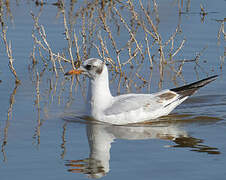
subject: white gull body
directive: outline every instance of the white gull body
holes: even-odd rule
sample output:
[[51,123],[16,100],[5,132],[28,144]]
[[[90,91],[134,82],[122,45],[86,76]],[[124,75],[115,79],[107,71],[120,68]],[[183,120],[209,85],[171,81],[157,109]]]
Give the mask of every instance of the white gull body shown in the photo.
[[89,77],[89,86],[87,98],[87,110],[89,115],[96,120],[108,123],[121,125],[124,124],[134,123],[138,123],[155,119],[162,116],[168,115],[174,108],[180,104],[196,91],[196,90],[210,82],[216,79],[217,76],[213,76],[197,82],[182,87],[171,89],[163,90],[159,92],[151,94],[128,94],[116,96],[112,96],[109,87],[108,71],[107,67],[104,62],[95,58],[91,58],[83,62],[83,63],[77,71]]

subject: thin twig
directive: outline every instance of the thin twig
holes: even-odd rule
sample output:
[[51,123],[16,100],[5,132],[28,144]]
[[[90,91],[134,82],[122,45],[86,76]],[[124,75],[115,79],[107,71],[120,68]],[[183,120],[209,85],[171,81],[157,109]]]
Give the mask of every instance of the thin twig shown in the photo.
[[6,53],[8,57],[9,61],[8,65],[11,71],[15,78],[15,82],[16,84],[20,83],[20,81],[18,77],[15,69],[13,63],[14,61],[12,53],[11,43],[10,40],[8,45],[8,43],[6,35],[7,29],[6,31],[6,27],[5,29],[3,24],[2,29],[2,33],[1,35],[3,39],[5,45],[6,51]]
[[68,43],[68,51],[70,56],[72,68],[75,69],[73,57],[72,52],[72,43],[69,32],[68,28],[67,23],[65,12],[65,8],[63,0],[62,2],[63,8],[62,12],[63,16],[63,20],[64,24],[65,32],[66,39]]

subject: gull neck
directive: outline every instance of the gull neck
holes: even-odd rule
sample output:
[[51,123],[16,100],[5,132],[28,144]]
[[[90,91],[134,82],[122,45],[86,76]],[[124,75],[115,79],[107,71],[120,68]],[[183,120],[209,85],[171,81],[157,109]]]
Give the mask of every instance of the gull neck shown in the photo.
[[95,109],[98,110],[102,110],[106,108],[112,100],[112,96],[110,91],[109,86],[108,71],[106,66],[104,66],[103,71],[98,75],[95,78],[91,79],[90,77],[89,82],[88,98],[91,110]]

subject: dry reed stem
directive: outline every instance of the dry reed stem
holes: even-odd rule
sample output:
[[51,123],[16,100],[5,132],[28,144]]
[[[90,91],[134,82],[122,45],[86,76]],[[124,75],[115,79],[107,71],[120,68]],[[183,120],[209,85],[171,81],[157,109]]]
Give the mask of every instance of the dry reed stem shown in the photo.
[[[106,43],[105,44],[100,33],[98,33],[97,37],[100,42],[101,48],[101,53],[97,45],[95,45],[96,48],[100,57],[101,57],[105,60],[103,61],[107,61],[115,68],[116,68],[115,65],[114,61],[112,59],[108,58],[109,57],[110,57],[109,51],[108,51]],[[105,56],[105,54],[108,56],[108,57]]]
[[[12,11],[11,13],[10,2],[9,0],[5,0],[5,4],[4,2],[6,8],[6,12],[7,18],[9,16],[12,23],[13,24],[14,23]],[[3,3],[0,4],[3,5]]]
[[144,54],[143,56],[142,50],[135,37],[135,36],[125,21],[121,15],[115,7],[113,7],[113,8],[118,16],[119,16],[121,21],[124,25],[128,31],[130,35],[132,38],[132,39],[136,44],[137,48],[138,48],[143,59],[144,59]]
[[[36,35],[32,34],[33,39],[36,45],[37,43],[43,50],[48,52],[48,48],[44,47],[44,46],[41,41],[37,39],[38,38],[34,36]],[[61,61],[61,59],[66,62],[71,62],[71,61],[67,59],[62,56],[58,55],[58,53],[53,53],[52,51],[52,55],[56,58],[57,57],[59,57]],[[40,48],[39,51],[41,50]],[[47,64],[46,62],[45,64]]]
[[158,12],[158,6],[156,2],[156,0],[153,0],[154,12],[156,19],[157,24],[161,23],[160,22],[160,20]]
[[34,44],[33,49],[31,53],[30,58],[32,59],[32,63],[33,65],[37,64],[37,61],[35,57],[35,53],[36,45],[35,46]]
[[111,39],[112,45],[117,54],[118,51],[116,43],[113,37],[109,27],[106,22],[106,16],[104,12],[99,10],[99,17],[102,22],[103,26],[104,24],[104,29],[108,34],[110,41]]
[[[156,41],[158,42],[159,48],[160,60],[160,64],[166,63],[165,62],[165,58],[163,48],[161,37],[157,30],[157,28],[154,24],[151,18],[147,12],[144,8],[142,3],[141,0],[139,0],[139,1],[141,8],[143,11],[145,15],[155,34],[154,33],[155,37],[154,35]],[[146,31],[149,32],[151,31]]]
[[117,92],[118,96],[120,93],[121,85],[122,77],[123,73],[120,73],[117,87]]
[[143,78],[145,77],[140,76],[137,72],[135,73],[138,78],[142,81],[144,82],[142,83],[147,83],[148,81]]
[[72,52],[72,42],[69,32],[66,19],[65,10],[64,2],[62,1],[61,0],[63,7],[62,13],[63,15],[63,20],[64,24],[65,32],[66,39],[68,43],[68,51],[70,56],[72,68],[75,69],[73,57]]
[[41,25],[41,31],[39,28],[39,31],[38,31],[40,35],[42,38],[42,39],[47,47],[49,54],[50,60],[52,61],[53,69],[56,75],[56,77],[58,77],[58,73],[56,69],[55,59],[53,58],[53,54],[49,44],[48,43],[46,38],[47,38],[44,27]]
[[[159,48],[160,61],[159,66],[160,79],[159,82],[159,89],[163,88],[162,87],[162,85],[164,74],[164,64],[166,63],[165,58],[164,52],[163,50],[163,46],[160,34],[158,33],[157,28],[154,24],[151,18],[148,13],[145,9],[141,1],[142,0],[139,0],[139,3],[141,8],[144,13],[147,20],[151,26],[152,30],[153,30],[154,34],[147,30],[147,28],[143,29],[147,32],[152,35],[153,38],[154,36],[154,40],[157,41]],[[144,25],[143,23],[143,27],[145,27]]]
[[20,81],[18,77],[15,69],[13,63],[14,61],[12,53],[11,43],[10,40],[8,45],[8,43],[6,35],[7,32],[6,29],[2,23],[2,33],[1,35],[3,39],[5,45],[6,53],[8,57],[9,61],[8,65],[13,75],[14,75],[15,81],[16,84],[20,83]]
[[[39,25],[38,21],[39,17],[35,17],[35,16],[31,11],[31,15],[34,21],[34,26],[38,33],[41,38],[41,39],[44,43],[44,44],[39,40],[38,39],[35,35],[33,29],[32,36],[35,44],[39,45],[43,50],[48,52],[49,54],[49,58],[52,63],[53,69],[55,73],[56,77],[58,77],[58,74],[56,66],[56,61],[57,59],[59,63],[60,58],[66,62],[72,62],[61,56],[60,57],[59,53],[56,54],[52,52],[52,50],[47,40],[47,35],[46,35],[44,27],[41,25]],[[41,54],[41,50],[39,48],[39,54]],[[47,65],[46,61],[45,64],[46,65]],[[61,64],[60,66],[62,67]]]
[[120,60],[119,56],[120,52],[117,48],[116,42],[115,41],[113,37],[109,27],[106,22],[106,17],[104,12],[99,10],[99,17],[102,22],[104,26],[104,30],[107,32],[108,36],[111,41],[113,48],[115,51],[117,58],[116,57],[119,68],[120,72],[122,72],[122,69]]
[[139,0],[139,1],[141,8],[143,11],[148,21],[151,26],[153,31],[154,31],[154,36],[155,34],[154,38],[160,43],[161,43],[161,38],[157,30],[157,28],[154,24],[151,18],[147,12],[144,8],[142,3],[141,0]]
[[145,32],[151,36],[153,38],[154,42],[157,42],[157,38],[155,34],[148,30],[150,29],[146,27],[144,21],[141,21],[141,25],[144,31]]
[[81,13],[82,23],[82,33],[81,31],[82,36],[83,48],[83,55],[86,60],[88,56],[87,55],[87,38],[85,24],[85,17],[84,12]]
[[177,26],[174,33],[172,34],[168,40],[168,42],[167,40],[164,44],[164,46],[167,46],[170,42],[171,40],[171,52],[170,53],[171,55],[174,48],[174,40],[176,37],[178,33],[182,31],[181,28],[181,16],[179,13],[179,17]]
[[[186,40],[184,38],[183,40],[178,48],[172,55],[173,58],[182,48]],[[173,41],[172,40],[172,42],[173,42]]]
[[130,57],[129,58],[126,62],[122,63],[123,66],[131,62],[137,55],[139,51],[138,50],[138,46],[131,55],[131,53],[130,52]]
[[173,76],[172,80],[173,81],[175,86],[177,86],[176,79],[178,76],[185,84],[185,82],[184,78],[182,74],[183,66],[185,62],[185,61],[182,60],[180,65],[179,66],[177,71],[174,66],[169,65],[169,66],[171,70],[171,72],[175,73],[174,74],[174,78]]
[[153,58],[151,56],[149,43],[147,35],[147,33],[145,33],[145,38],[146,44],[147,48],[146,46],[148,55],[149,58],[149,61],[151,65],[151,69],[153,69]]
[[45,67],[49,66],[48,65],[43,55],[42,54],[41,47],[38,48],[39,52],[39,55],[44,64]]
[[[130,24],[128,24],[122,15],[120,10],[116,8],[114,4],[109,3],[107,11],[104,11],[106,4],[100,8],[96,2],[92,3],[88,3],[86,7],[79,8],[81,10],[76,12],[75,18],[79,17],[81,18],[82,26],[81,32],[82,38],[82,45],[78,45],[78,38],[75,32],[74,33],[73,45],[75,45],[77,59],[80,61],[82,57],[80,56],[81,46],[83,51],[83,58],[85,58],[90,54],[89,51],[88,42],[91,46],[96,48],[99,55],[104,61],[108,61],[117,72],[117,67],[112,59],[108,49],[108,46],[99,33],[96,37],[99,41],[98,45],[94,43],[89,43],[92,41],[92,37],[99,22],[103,24],[104,29],[107,33],[108,37],[111,41],[112,47],[116,54],[116,60],[121,74],[122,72],[121,66],[128,64],[132,64],[133,60],[137,61],[136,60],[139,53],[144,60],[146,54],[143,52],[143,48],[141,44],[137,41],[136,36],[136,32],[139,27],[143,28],[145,35],[145,44],[146,48],[145,52],[147,53],[152,69],[154,65],[153,63],[155,54],[151,54],[151,50],[154,45],[158,43],[159,49],[160,61],[159,70],[162,77],[163,73],[165,59],[163,49],[168,43],[167,42],[163,45],[161,38],[157,30],[157,25],[154,24],[150,16],[151,11],[149,6],[148,10],[144,9],[143,5],[140,0],[141,9],[144,13],[148,21],[151,26],[151,30],[147,28],[144,22],[137,12],[131,0],[128,0],[126,4],[120,3],[123,7],[128,9],[131,14]],[[107,24],[107,19],[110,15],[116,26],[119,28],[118,20],[120,20],[122,24],[127,30],[129,32],[130,38],[126,46],[120,49],[117,48],[118,44],[116,43],[115,38],[113,32],[110,28],[110,25]],[[65,7],[63,10],[64,22],[66,38],[69,43],[69,50],[72,46],[72,41],[69,40],[70,36],[65,14]],[[125,62],[121,63],[120,59],[121,57],[121,52],[125,51],[125,47],[127,48],[129,57]],[[155,0],[153,0],[155,18],[158,24],[159,19],[158,10],[158,6]],[[179,30],[179,25],[174,33],[168,42],[172,41],[172,45],[171,50],[173,50],[174,42],[174,38]],[[183,46],[184,40],[181,45],[177,48],[173,54],[174,57]],[[150,40],[149,35],[152,37],[153,41],[149,44]],[[58,63],[60,58],[58,52],[57,57]],[[68,50],[71,57],[72,57],[72,51]],[[99,16],[95,17],[95,10]],[[44,49],[45,44],[43,46],[39,45]],[[60,65],[61,70],[63,65]],[[73,26],[69,23],[70,27]],[[118,35],[120,30],[118,29]],[[135,43],[135,49],[133,48]],[[48,47],[44,50],[48,50]],[[41,44],[41,41],[38,42]]]
[[80,49],[78,43],[78,39],[76,34],[74,31],[74,40],[76,49],[76,53],[77,61],[80,62],[81,62],[81,61],[80,52],[79,54]]
[[57,53],[58,57],[57,55],[57,60],[60,67],[60,69],[63,73],[64,75],[65,73],[65,72],[60,60],[60,55],[61,54]]
[[[126,2],[114,2],[110,1],[107,3],[103,1],[100,3],[97,1],[85,3],[85,6],[78,9],[72,19],[73,9],[75,7],[71,7],[68,18],[66,18],[66,10],[63,4],[63,10],[61,9],[63,16],[66,39],[68,43],[68,51],[71,60],[66,60],[66,62],[70,62],[73,66],[72,48],[75,48],[76,59],[79,62],[75,66],[79,65],[82,60],[87,58],[91,54],[90,52],[93,48],[97,50],[97,54],[105,61],[109,62],[116,73],[119,72],[122,79],[120,82],[124,82],[122,78],[127,78],[125,74],[122,70],[123,66],[128,65],[134,66],[134,62],[138,65],[143,62],[138,60],[141,58],[143,59],[148,58],[152,70],[155,65],[159,56],[159,72],[160,76],[159,87],[160,89],[163,80],[164,68],[168,63],[171,66],[175,66],[175,62],[181,62],[179,68],[174,68],[173,71],[176,77],[180,77],[184,63],[196,61],[197,58],[193,60],[181,60],[177,61],[173,59],[178,54],[185,44],[185,39],[176,48],[176,36],[181,32],[180,21],[180,13],[184,3],[178,0],[179,16],[179,20],[176,29],[166,42],[164,43],[158,30],[158,26],[160,21],[158,11],[158,5],[156,0],[152,0],[153,7],[149,1],[146,8],[142,3],[143,1],[139,0],[138,7],[134,6],[133,1],[129,0]],[[120,28],[125,28],[129,36],[127,43],[122,48],[120,43],[117,40],[116,33],[120,39]],[[59,53],[54,54],[52,51],[53,56],[59,64],[61,70],[63,70],[62,62],[64,55],[61,57]],[[49,50],[46,44],[36,38],[35,42],[42,49],[48,52]],[[72,27],[79,21],[81,22],[81,27],[80,32],[73,31]],[[144,34],[143,41],[139,42],[138,39],[137,34],[141,29]],[[129,18],[123,16],[123,13],[121,13],[124,9],[128,10],[130,14]],[[147,79],[138,74],[134,77],[142,81],[142,78]],[[121,60],[128,51],[128,57],[125,61],[121,61]],[[101,37],[101,31],[105,31],[105,36]],[[110,44],[106,44],[106,37],[110,40]],[[166,61],[165,57],[169,57],[170,61]],[[135,87],[139,88],[139,84],[137,85],[133,82]],[[159,52],[154,51],[157,47]],[[111,25],[115,26],[113,30]],[[73,34],[73,40],[70,39]],[[114,53],[117,55],[115,59]],[[103,27],[103,30],[99,27]],[[124,80],[130,82],[132,81]]]
[[97,46],[97,45],[93,43],[93,45],[96,49],[99,56],[104,59],[103,54],[103,49],[101,54],[100,48]]

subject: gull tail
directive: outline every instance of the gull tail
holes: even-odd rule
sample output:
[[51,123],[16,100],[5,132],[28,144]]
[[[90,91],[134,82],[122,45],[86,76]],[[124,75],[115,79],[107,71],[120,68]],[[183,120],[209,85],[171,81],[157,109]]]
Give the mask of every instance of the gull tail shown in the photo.
[[175,92],[180,95],[181,95],[181,98],[189,96],[195,93],[198,89],[215,80],[218,76],[219,75],[215,75],[210,77],[209,77],[199,81],[186,85],[181,87],[170,89],[171,91]]

